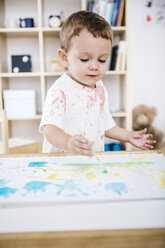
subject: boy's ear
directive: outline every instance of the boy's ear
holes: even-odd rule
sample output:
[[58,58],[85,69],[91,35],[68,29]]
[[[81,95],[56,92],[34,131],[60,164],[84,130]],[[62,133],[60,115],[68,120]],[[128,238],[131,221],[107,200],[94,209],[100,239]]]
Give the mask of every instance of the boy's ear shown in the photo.
[[63,49],[58,49],[57,54],[58,52],[58,55],[60,58],[64,67],[68,67],[68,63],[67,54]]

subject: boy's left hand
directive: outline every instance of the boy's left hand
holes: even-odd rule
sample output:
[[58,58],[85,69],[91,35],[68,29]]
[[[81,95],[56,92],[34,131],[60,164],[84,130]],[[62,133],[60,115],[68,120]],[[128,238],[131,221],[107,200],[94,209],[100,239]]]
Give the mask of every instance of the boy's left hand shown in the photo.
[[140,131],[134,131],[130,133],[129,138],[129,142],[136,147],[141,149],[144,150],[153,149],[153,144],[157,143],[156,142],[156,140],[152,140],[153,136],[152,134],[146,134],[147,130],[146,128]]

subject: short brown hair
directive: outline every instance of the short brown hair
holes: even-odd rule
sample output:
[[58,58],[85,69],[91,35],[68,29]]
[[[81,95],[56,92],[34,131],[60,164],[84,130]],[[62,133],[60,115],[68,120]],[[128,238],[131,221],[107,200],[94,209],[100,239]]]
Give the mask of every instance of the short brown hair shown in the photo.
[[78,36],[80,32],[84,29],[86,29],[95,37],[101,37],[105,39],[110,40],[112,43],[112,33],[111,28],[109,24],[104,18],[97,14],[93,12],[87,11],[79,11],[70,15],[63,24],[61,29],[60,32],[60,38],[61,48],[65,50],[66,52],[69,50],[70,44],[72,37],[77,36]]

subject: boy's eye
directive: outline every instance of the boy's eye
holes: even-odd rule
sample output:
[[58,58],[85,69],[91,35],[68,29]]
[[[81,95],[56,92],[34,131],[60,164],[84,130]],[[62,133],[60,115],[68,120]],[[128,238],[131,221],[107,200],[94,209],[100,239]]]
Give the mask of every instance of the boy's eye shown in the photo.
[[104,63],[106,62],[106,60],[100,59],[99,58],[99,62]]
[[79,59],[83,62],[86,62],[90,59]]

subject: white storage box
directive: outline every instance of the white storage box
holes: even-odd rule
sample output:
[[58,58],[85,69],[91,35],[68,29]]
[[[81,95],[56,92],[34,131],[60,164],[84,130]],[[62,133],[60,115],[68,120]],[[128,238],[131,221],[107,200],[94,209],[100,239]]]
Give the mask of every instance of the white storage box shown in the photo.
[[4,90],[3,93],[4,103],[4,107],[7,112],[7,117],[9,118],[26,117],[30,117],[36,115],[36,97],[35,90]]

